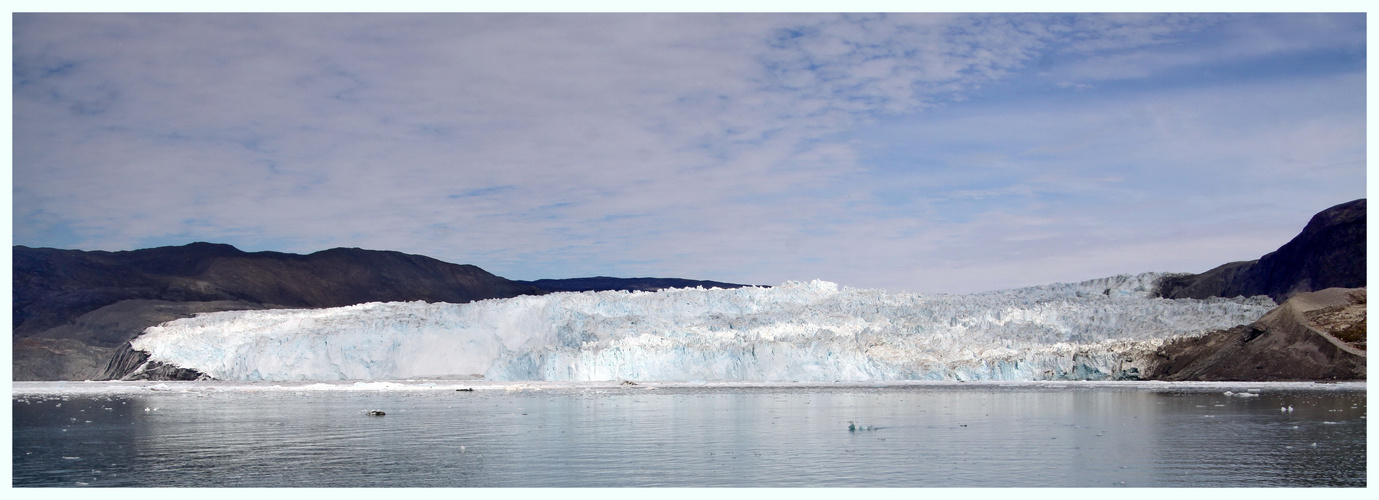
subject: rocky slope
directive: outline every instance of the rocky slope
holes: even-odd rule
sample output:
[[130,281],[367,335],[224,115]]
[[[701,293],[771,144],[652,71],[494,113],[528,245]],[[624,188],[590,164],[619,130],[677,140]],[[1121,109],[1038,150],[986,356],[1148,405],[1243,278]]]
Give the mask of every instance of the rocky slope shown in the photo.
[[1157,380],[1350,380],[1366,378],[1365,324],[1366,318],[1366,289],[1330,288],[1322,291],[1298,293],[1256,322],[1198,337],[1181,339],[1171,342],[1160,349],[1147,378]]
[[1329,208],[1315,215],[1297,236],[1276,251],[1263,256],[1258,260],[1228,263],[1200,274],[1178,275],[1160,281],[1156,294],[1166,298],[1198,298],[1267,295],[1280,304],[1296,293],[1336,287],[1349,288],[1366,286],[1366,199],[1360,199]]
[[240,301],[178,302],[134,299],[121,301],[78,316],[68,323],[43,331],[34,336],[14,337],[12,376],[14,380],[75,380],[120,378],[109,374],[113,362],[124,351],[129,350],[129,340],[139,335],[147,327],[205,312],[268,308],[262,304]]
[[1156,283],[1156,295],[1169,298],[1198,298],[1267,295],[1282,305],[1255,323],[1170,343],[1156,353],[1157,368],[1150,371],[1148,378],[1162,380],[1304,380],[1365,379],[1366,200],[1360,199],[1329,208],[1315,215],[1298,235],[1280,248],[1254,261],[1228,263],[1201,274],[1168,276]]

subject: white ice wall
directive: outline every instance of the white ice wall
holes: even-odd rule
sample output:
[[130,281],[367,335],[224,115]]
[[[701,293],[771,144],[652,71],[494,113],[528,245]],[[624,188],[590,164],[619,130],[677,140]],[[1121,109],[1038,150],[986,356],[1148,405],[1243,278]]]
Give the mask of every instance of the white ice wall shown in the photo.
[[498,380],[805,380],[985,379],[1032,380],[1116,378],[1141,365],[1138,356],[1169,338],[1253,322],[1275,305],[1267,299],[1166,300],[1146,298],[1156,273],[968,295],[920,295],[842,288],[828,282],[789,283],[773,288],[564,293],[461,304],[375,303],[321,310],[270,310],[211,313],[150,328],[132,344],[155,360],[202,371],[221,380],[368,380],[479,375]]

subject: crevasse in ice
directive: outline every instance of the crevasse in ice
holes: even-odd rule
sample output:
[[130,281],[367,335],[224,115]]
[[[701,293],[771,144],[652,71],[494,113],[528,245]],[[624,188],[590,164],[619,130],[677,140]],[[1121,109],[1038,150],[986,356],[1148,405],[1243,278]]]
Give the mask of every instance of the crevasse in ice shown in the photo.
[[150,328],[131,344],[154,360],[195,369],[222,380],[374,380],[481,375],[490,380],[844,381],[863,380],[1096,380],[1131,378],[1144,368],[1145,355],[1166,339],[1253,322],[1276,305],[1266,297],[1198,300],[1168,300],[1147,297],[1157,273],[1146,274],[967,295],[901,294],[842,287],[825,281],[789,282],[775,288],[675,289],[656,292],[589,292],[526,296],[469,303],[372,303],[330,309],[236,311],[205,314]]

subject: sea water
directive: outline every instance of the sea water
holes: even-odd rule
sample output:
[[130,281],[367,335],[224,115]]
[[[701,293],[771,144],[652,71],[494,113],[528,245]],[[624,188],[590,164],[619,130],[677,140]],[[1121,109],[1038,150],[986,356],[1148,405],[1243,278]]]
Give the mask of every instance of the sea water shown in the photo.
[[16,383],[13,396],[13,486],[338,487],[657,487],[666,486],[1093,487],[1191,487],[1366,486],[1366,396],[1364,384],[1260,383],[1049,383],[723,384],[665,383],[501,384],[489,382],[414,381],[383,383],[287,384],[215,383]]

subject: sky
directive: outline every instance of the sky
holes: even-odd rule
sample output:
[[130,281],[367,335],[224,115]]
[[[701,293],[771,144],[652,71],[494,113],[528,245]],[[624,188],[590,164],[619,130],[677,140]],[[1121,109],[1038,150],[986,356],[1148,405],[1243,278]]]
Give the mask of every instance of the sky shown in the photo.
[[1294,237],[1318,210],[1366,196],[1366,19],[1355,14],[19,14],[13,15],[12,241],[20,246],[119,251],[203,241],[233,244],[243,250],[307,253],[341,246],[400,251],[471,265],[510,279],[656,276],[770,285],[813,278],[894,292],[965,293],[1152,271],[1201,272],[1226,262],[1259,258]]

